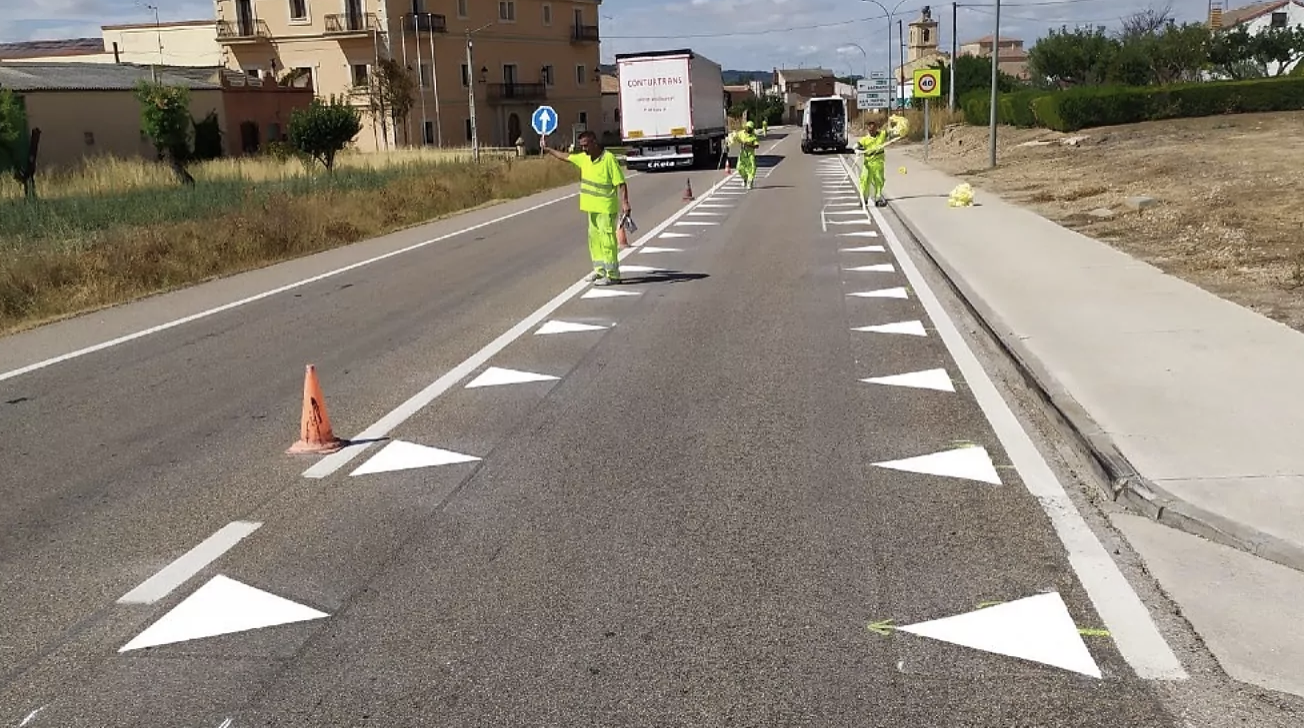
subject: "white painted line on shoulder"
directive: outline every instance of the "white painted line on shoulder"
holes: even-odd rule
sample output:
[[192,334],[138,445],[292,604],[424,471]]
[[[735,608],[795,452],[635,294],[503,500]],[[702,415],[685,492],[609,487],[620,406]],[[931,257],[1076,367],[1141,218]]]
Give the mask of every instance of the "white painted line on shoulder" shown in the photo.
[[[1011,460],[1026,488],[1036,497],[1066,549],[1068,559],[1123,656],[1140,678],[1155,680],[1186,680],[1189,675],[1161,634],[1142,601],[1093,532],[977,358],[968,345],[881,212],[875,207],[866,207],[869,216],[874,220],[952,357]],[[851,176],[850,166],[842,159],[845,171]]]
[[[589,286],[588,282],[582,279],[562,292],[488,344],[354,437],[352,443],[319,461],[304,472],[303,476],[309,478],[324,478],[334,473],[358,456],[377,440],[387,437],[390,432],[454,385],[483,366],[495,355],[519,338]],[[619,261],[634,253],[637,247],[657,237],[725,184],[727,178],[716,183],[699,198],[681,208],[651,229],[618,255]]]
[[530,213],[577,196],[577,192],[562,196],[504,215],[393,251],[329,271],[184,317],[41,361],[0,374],[0,382],[57,364],[120,345],[249,304],[394,257],[408,253],[448,239]]
[[256,522],[237,521],[228,524],[116,601],[120,604],[151,604],[164,597],[259,528],[263,524]]

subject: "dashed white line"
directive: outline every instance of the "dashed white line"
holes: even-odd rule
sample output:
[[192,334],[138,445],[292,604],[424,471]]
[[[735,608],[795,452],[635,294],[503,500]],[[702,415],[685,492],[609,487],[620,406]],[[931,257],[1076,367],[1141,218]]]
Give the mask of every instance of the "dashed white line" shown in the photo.
[[120,604],[151,604],[161,599],[263,525],[255,522],[236,521],[228,524],[116,601]]
[[[467,376],[589,286],[587,280],[580,280],[568,288],[422,390],[352,438],[355,442],[324,458],[306,470],[302,476],[309,478],[323,478],[331,475],[358,456],[378,439],[384,438],[395,428]],[[696,200],[681,208],[644,234],[630,247],[620,253],[618,259],[623,260],[645,242],[654,239],[723,187],[730,179],[726,177],[714,185]]]

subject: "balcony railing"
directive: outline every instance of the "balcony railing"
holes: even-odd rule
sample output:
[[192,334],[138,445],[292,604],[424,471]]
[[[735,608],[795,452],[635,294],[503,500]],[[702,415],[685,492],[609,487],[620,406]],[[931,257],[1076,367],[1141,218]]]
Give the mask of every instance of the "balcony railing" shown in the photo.
[[600,40],[599,33],[599,26],[595,25],[576,25],[572,27],[572,42],[597,42]]
[[248,20],[225,21],[217,21],[216,28],[218,41],[224,43],[240,43],[257,42],[270,38],[270,32],[265,22],[260,19],[246,19]]
[[493,102],[532,102],[545,100],[547,95],[547,88],[545,83],[489,83],[488,88],[488,99]]
[[325,16],[325,33],[329,35],[352,34],[363,34],[372,32],[377,26],[377,20],[374,13],[341,13],[339,14],[329,14]]
[[426,13],[418,14],[409,13],[403,16],[404,29],[408,31],[419,32],[447,33],[448,29],[446,16],[437,14],[430,14]]

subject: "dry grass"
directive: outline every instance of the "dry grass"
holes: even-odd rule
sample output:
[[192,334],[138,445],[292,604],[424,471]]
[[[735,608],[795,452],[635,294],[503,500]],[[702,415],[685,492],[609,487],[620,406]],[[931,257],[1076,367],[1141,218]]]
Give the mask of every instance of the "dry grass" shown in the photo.
[[[104,156],[93,159],[83,167],[43,173],[38,176],[38,193],[42,199],[111,195],[141,190],[174,189],[177,182],[167,167],[141,158],[122,158]],[[234,181],[265,182],[304,178],[312,175],[296,159],[279,159],[265,154],[253,157],[227,158],[193,165],[189,171],[200,182]],[[380,171],[407,166],[467,162],[472,159],[472,149],[468,148],[408,149],[374,153],[344,152],[337,158],[338,169]],[[500,160],[517,156],[514,148],[509,150],[481,149],[481,159]],[[0,200],[21,198],[24,192],[18,184],[7,183],[0,186]]]
[[[1101,240],[1207,290],[1304,331],[1304,210],[1293,191],[1304,163],[1304,111],[1174,120],[1085,130],[1075,134],[1001,127],[998,137],[998,168],[986,171],[988,130],[971,127],[951,129],[930,148],[929,163],[1028,207],[1064,225]],[[1159,204],[1137,213],[1124,204],[1131,196],[1152,196]],[[1099,208],[1113,209],[1115,217],[1103,219],[1087,214]],[[1075,147],[1061,142],[1067,137],[1083,137]]]
[[[930,139],[936,139],[944,133],[947,128],[963,124],[964,120],[963,113],[958,110],[953,113],[947,110],[944,100],[933,105],[929,112],[929,129]],[[910,141],[922,141],[924,137],[924,110],[908,109],[900,112],[909,121],[910,131],[906,138]],[[866,124],[872,119],[881,125],[885,123],[888,115],[881,113],[863,113],[853,121],[852,127],[856,136],[864,135]]]
[[[370,168],[355,159],[333,176],[290,174],[294,161],[278,170],[273,162],[224,163],[196,170],[199,181],[193,190],[181,189],[165,174],[169,187],[147,185],[154,171],[123,163],[141,175],[116,181],[100,176],[121,193],[43,199],[37,206],[18,201],[0,201],[0,333],[8,333],[46,321],[131,300],[362,240],[497,200],[517,198],[575,181],[572,167],[544,159],[486,161],[479,165],[442,159],[439,165],[410,158],[399,161],[371,158]],[[78,184],[92,188],[93,174],[86,174]],[[78,212],[94,217],[88,225]]]

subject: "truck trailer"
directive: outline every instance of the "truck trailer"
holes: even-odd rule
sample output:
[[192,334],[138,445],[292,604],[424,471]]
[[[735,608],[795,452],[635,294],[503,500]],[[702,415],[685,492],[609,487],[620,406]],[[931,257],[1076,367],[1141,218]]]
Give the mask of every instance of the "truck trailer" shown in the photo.
[[721,65],[688,49],[616,54],[622,146],[626,147],[626,167],[645,171],[717,165],[722,157],[728,132],[726,102]]

